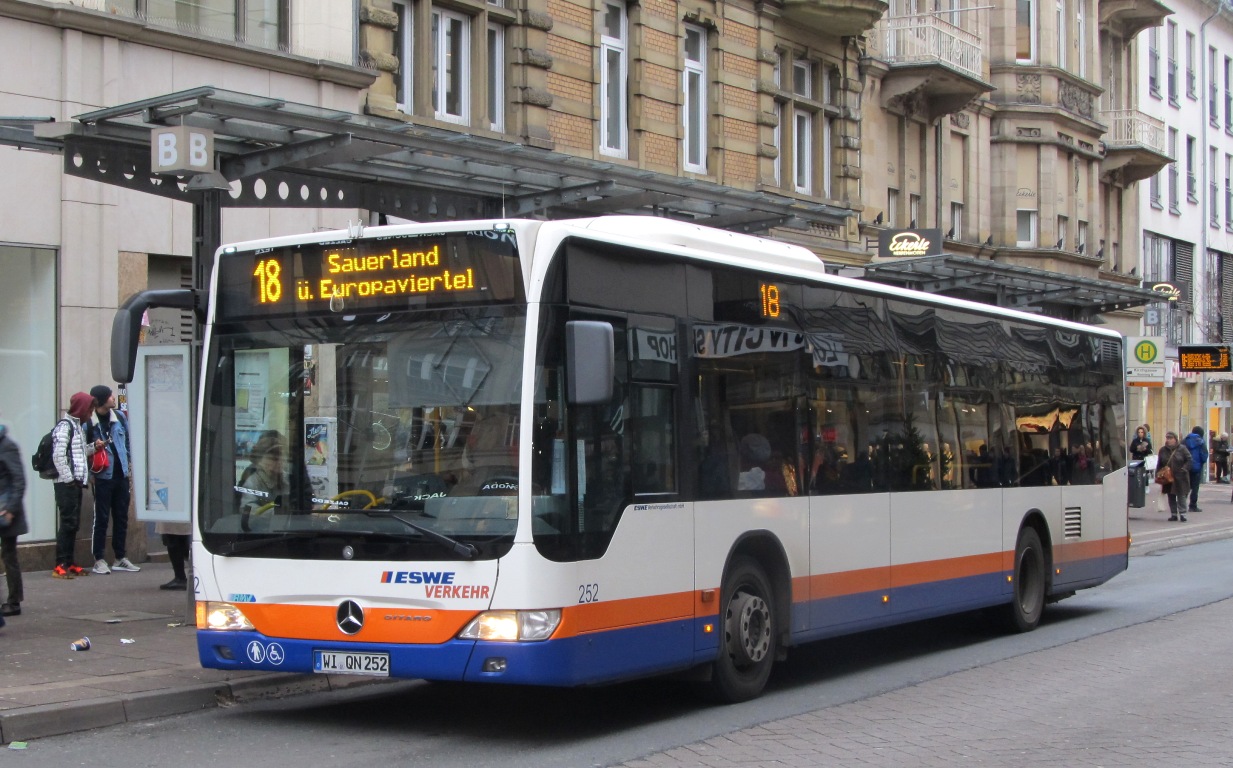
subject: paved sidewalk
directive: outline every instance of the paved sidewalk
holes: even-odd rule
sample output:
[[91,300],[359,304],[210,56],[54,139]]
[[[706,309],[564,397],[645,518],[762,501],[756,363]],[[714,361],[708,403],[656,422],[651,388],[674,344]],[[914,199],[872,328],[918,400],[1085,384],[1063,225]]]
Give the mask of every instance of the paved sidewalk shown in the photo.
[[[140,573],[114,573],[108,576],[91,575],[68,581],[52,579],[49,572],[25,573],[26,600],[22,616],[10,618],[0,633],[0,743],[21,741],[223,705],[247,699],[273,697],[372,683],[372,679],[338,676],[227,672],[199,668],[194,630],[185,593],[160,591],[157,586],[170,578],[170,567],[164,563],[147,563]],[[1145,510],[1131,510],[1132,555],[1233,535],[1233,506],[1230,485],[1203,485],[1200,496],[1201,512],[1190,515],[1187,523],[1167,523],[1167,504],[1158,508],[1154,492]],[[89,635],[93,648],[84,652],[70,651],[70,642]]]

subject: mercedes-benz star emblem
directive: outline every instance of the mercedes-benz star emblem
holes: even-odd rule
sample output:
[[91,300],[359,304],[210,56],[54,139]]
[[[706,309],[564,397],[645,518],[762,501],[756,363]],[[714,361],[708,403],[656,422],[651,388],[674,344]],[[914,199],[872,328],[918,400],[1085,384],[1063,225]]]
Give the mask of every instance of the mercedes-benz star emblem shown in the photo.
[[346,560],[352,560],[354,557],[354,549],[349,544],[342,549],[342,557]]
[[363,628],[364,616],[362,608],[355,601],[347,600],[339,605],[336,615],[337,625],[344,634],[353,635],[357,633]]

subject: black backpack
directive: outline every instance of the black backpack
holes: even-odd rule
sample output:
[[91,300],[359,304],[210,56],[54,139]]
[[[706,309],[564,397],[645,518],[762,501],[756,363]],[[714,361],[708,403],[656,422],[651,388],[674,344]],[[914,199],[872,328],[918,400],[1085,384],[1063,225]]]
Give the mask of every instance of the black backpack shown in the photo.
[[[53,454],[54,434],[60,423],[68,422],[67,418],[57,421],[55,427],[41,438],[37,448],[31,458],[32,469],[43,479],[57,480],[59,474],[54,464]],[[70,439],[67,446],[66,455],[71,465],[72,461],[71,444],[71,425],[70,427]]]

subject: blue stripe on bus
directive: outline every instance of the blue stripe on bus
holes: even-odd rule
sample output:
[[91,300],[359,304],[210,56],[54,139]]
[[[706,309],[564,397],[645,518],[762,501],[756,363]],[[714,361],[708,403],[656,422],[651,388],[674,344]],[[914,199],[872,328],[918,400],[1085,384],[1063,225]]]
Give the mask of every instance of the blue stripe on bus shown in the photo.
[[[226,632],[199,630],[196,637],[202,667],[230,670],[257,670],[296,673],[313,673],[314,651],[389,653],[391,677],[401,678],[569,686],[601,683],[683,669],[714,657],[714,649],[698,657],[692,648],[695,620],[680,620],[534,643],[502,643],[455,640],[437,645],[368,644],[268,637],[256,632]],[[491,658],[505,659],[504,672],[484,672],[484,662]],[[261,648],[250,655],[253,645]],[[278,646],[273,656],[271,646]]]

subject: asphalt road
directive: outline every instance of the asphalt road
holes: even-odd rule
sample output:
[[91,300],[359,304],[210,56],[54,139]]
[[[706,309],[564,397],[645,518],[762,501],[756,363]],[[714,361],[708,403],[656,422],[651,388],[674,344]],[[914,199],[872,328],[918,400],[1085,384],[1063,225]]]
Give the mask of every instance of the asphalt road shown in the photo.
[[[1049,607],[1040,628],[1031,634],[1004,636],[976,613],[833,640],[794,650],[789,660],[778,667],[764,698],[736,706],[706,704],[690,684],[659,680],[579,691],[450,685],[409,682],[254,703],[31,742],[21,755],[9,752],[4,764],[28,766],[120,765],[133,766],[199,765],[222,760],[262,766],[368,766],[382,764],[521,767],[614,765],[784,718],[834,709],[926,683],[943,691],[965,671],[996,668],[997,664],[1036,653],[1047,667],[1051,654],[1072,653],[1084,643],[1119,630],[1129,638],[1181,613],[1221,605],[1233,595],[1233,539],[1162,551],[1132,558],[1130,570],[1103,586]],[[972,705],[1003,709],[1016,693],[1000,689],[996,676],[981,691],[986,700]],[[1199,670],[1193,684],[1202,687],[1205,678]],[[1178,636],[1176,648],[1186,648],[1187,638]],[[1161,653],[1160,664],[1168,663],[1173,654]]]

